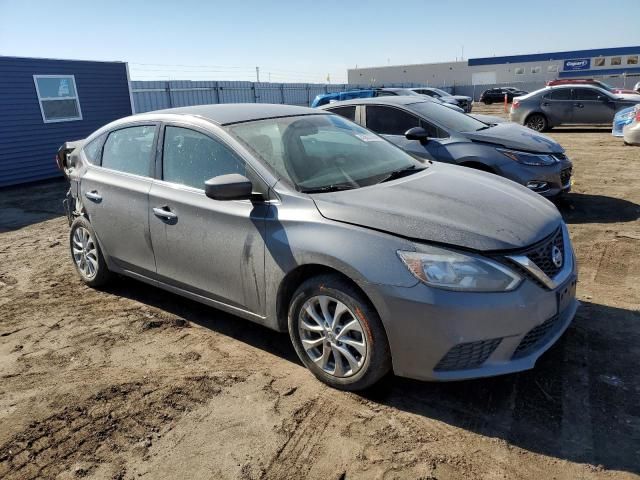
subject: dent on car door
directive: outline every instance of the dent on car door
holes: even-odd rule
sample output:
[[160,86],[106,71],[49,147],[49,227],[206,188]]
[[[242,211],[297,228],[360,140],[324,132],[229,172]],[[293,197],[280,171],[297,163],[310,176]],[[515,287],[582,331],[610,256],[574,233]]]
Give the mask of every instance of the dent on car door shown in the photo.
[[130,271],[151,275],[155,273],[155,262],[149,234],[148,203],[148,194],[152,183],[153,161],[157,131],[157,125],[134,125],[109,132],[102,148],[101,165],[89,165],[80,183],[81,200],[104,252],[115,266]]
[[168,284],[252,313],[260,315],[264,313],[264,227],[268,204],[263,202],[214,200],[204,194],[204,181],[216,176],[235,173],[249,176],[256,183],[244,161],[227,146],[210,133],[175,125],[167,125],[162,136],[162,172],[152,186],[150,193],[150,231],[156,258],[158,279]]
[[405,132],[411,128],[421,126],[420,119],[416,116],[398,108],[386,106],[367,105],[365,111],[367,128],[381,135],[404,150],[422,158],[436,160],[437,150],[438,144],[431,141],[425,144],[418,141],[405,139]]

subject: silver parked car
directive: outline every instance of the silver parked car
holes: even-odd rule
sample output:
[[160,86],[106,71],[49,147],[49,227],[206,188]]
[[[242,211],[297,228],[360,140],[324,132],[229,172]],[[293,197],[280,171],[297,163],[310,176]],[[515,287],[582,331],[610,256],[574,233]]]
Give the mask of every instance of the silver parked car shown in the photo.
[[611,124],[617,111],[640,103],[640,95],[624,94],[614,94],[594,85],[580,84],[564,84],[544,88],[521,97],[516,97],[513,101],[510,112],[511,121],[519,123],[539,132],[564,124]]
[[402,376],[430,380],[452,380],[502,374],[532,368],[539,356],[558,339],[576,314],[576,265],[567,229],[554,205],[523,187],[494,175],[449,165],[417,160],[377,135],[337,115],[316,109],[281,105],[231,104],[179,108],[130,116],[103,127],[84,140],[62,146],[58,159],[71,183],[66,203],[70,220],[70,253],[80,278],[89,286],[101,286],[117,272],[281,331],[288,331],[299,358],[319,379],[336,388],[354,390],[368,387],[391,370]]
[[414,92],[434,98],[443,102],[459,106],[466,113],[470,113],[472,110],[473,100],[470,96],[457,95],[453,95],[441,89],[430,87],[419,87],[417,88],[410,88]]
[[484,123],[481,115],[467,115],[458,113],[426,99],[411,97],[387,97],[381,98],[356,99],[338,102],[320,107],[356,122],[382,136],[413,155],[427,159],[469,167],[500,175],[521,184],[544,196],[553,198],[570,191],[572,183],[572,164],[559,143],[548,137],[511,122],[495,123]]

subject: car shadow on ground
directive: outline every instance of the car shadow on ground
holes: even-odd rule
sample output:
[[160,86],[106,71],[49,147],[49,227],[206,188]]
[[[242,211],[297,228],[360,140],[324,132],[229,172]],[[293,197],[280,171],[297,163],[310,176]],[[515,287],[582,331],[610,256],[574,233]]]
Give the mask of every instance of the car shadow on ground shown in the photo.
[[[64,215],[62,202],[68,189],[68,183],[62,179],[55,179],[41,182],[13,187],[0,187],[0,232],[16,230],[40,222]],[[29,195],[25,196],[25,190],[29,190]]]
[[[640,436],[640,378],[637,325],[640,321],[640,312],[587,303],[583,303],[574,322],[558,343],[540,358],[535,369],[527,372],[494,378],[450,383],[431,383],[408,380],[390,375],[374,388],[358,394],[370,401],[439,421],[486,436],[500,438],[512,445],[531,451],[574,462],[585,462],[611,469],[640,472],[637,441]],[[115,295],[123,296],[166,311],[218,333],[245,343],[296,364],[301,365],[286,333],[279,333],[240,318],[130,279],[123,279],[104,291]]]
[[449,383],[427,383],[392,377],[364,395],[368,399],[385,405],[433,419],[489,437],[501,438],[510,444],[530,451],[569,461],[597,465],[610,469],[640,473],[638,442],[640,435],[640,375],[637,368],[640,358],[638,347],[640,312],[583,302],[574,322],[560,340],[538,360],[535,370],[493,378]]
[[571,224],[596,223],[615,223],[637,221],[640,217],[640,205],[627,200],[601,195],[596,195],[577,193],[570,193],[557,200],[556,204],[562,215],[566,223]]

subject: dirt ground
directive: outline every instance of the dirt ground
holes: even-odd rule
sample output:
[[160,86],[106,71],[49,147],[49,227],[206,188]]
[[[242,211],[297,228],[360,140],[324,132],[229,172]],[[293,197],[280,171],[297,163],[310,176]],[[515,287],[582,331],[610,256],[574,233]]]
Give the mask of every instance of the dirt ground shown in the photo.
[[[578,296],[583,303],[572,326],[531,372],[490,379],[445,384],[423,383],[391,377],[370,393],[352,394],[331,390],[314,379],[299,363],[287,336],[128,279],[121,279],[102,292],[85,287],[74,273],[67,248],[68,226],[59,206],[66,186],[60,181],[0,191],[0,478],[201,479],[489,479],[549,479],[640,478],[640,185],[640,148],[626,147],[605,128],[557,128],[549,134],[565,147],[575,166],[574,192],[559,206],[570,228],[580,266]],[[475,111],[496,114],[501,106],[480,107]]]

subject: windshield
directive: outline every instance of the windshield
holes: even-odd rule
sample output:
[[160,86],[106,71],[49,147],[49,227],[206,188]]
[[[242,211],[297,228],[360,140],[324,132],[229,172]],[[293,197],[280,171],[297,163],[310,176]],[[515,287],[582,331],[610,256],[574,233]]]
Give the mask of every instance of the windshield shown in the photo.
[[375,134],[337,115],[323,114],[269,119],[232,125],[226,128],[274,170],[280,178],[285,178],[302,191],[345,188],[358,188],[383,181],[391,174],[400,170],[423,168],[424,164]]
[[456,132],[472,132],[488,128],[489,125],[469,116],[437,103],[431,102],[420,102],[407,106],[411,109],[417,112],[427,120],[431,121],[446,129]]
[[431,88],[432,91],[437,93],[441,96],[443,96],[447,97],[451,96],[451,94],[443,90],[435,88]]

